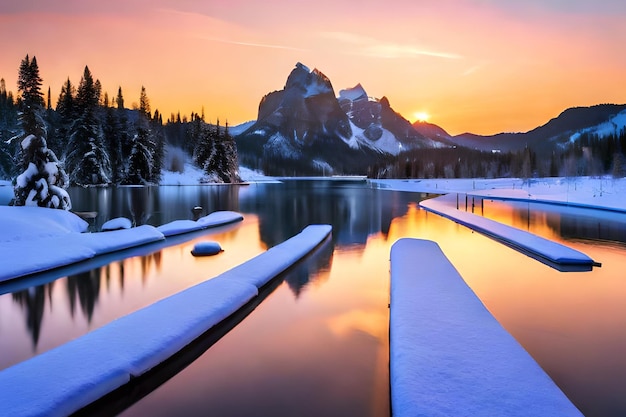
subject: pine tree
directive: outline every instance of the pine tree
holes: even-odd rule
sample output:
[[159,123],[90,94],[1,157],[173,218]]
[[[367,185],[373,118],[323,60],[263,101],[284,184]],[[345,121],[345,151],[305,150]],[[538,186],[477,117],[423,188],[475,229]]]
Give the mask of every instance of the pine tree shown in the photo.
[[104,146],[104,135],[101,121],[98,114],[99,104],[99,92],[88,67],[86,66],[79,85],[75,101],[78,115],[71,127],[66,162],[69,172],[71,183],[84,186],[89,185],[103,185],[110,183],[110,164],[109,157]]
[[69,196],[65,190],[68,184],[67,177],[54,152],[47,147],[46,138],[46,129],[42,116],[44,101],[40,88],[42,81],[35,56],[31,61],[28,56],[21,63],[18,78],[18,91],[21,95],[19,125],[21,129],[20,140],[22,168],[25,170],[14,180],[14,189],[15,197],[11,204],[18,206],[28,205],[53,208],[58,208],[67,210],[71,209],[71,202]]
[[17,107],[15,103],[11,92],[7,92],[5,80],[2,78],[0,81],[0,178],[7,179],[15,177],[18,173],[16,165],[17,147],[9,140],[12,138],[17,127]]
[[142,87],[140,98],[140,106],[138,110],[138,116],[135,126],[137,130],[132,142],[132,147],[129,160],[129,165],[127,182],[131,184],[148,184],[152,182],[154,178],[153,167],[153,154],[155,146],[151,139],[150,122],[150,108],[149,101],[146,94],[145,87]]
[[33,57],[31,61],[27,54],[20,64],[18,79],[18,92],[21,98],[19,122],[22,130],[22,139],[32,134],[39,137],[45,137],[46,133],[46,129],[42,114],[44,103],[43,93],[41,91],[42,80],[39,74],[39,70],[36,57]]
[[[69,77],[63,85],[56,104],[56,112],[58,119],[58,127],[56,131],[56,136],[59,147],[63,152],[67,152],[67,151],[71,127],[76,117],[75,98],[76,94],[76,90]],[[66,155],[62,155],[63,159]]]
[[162,167],[164,158],[165,136],[161,116],[158,110],[155,110],[153,118],[151,122],[152,142],[154,143],[152,167],[152,173],[151,182],[158,184],[161,180]]

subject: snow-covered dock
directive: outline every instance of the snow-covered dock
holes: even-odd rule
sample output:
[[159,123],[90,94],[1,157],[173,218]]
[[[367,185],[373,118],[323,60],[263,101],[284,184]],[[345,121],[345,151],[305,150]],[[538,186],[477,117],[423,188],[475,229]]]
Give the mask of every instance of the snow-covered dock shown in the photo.
[[258,290],[314,249],[330,235],[330,225],[313,225],[306,228],[299,234],[234,269],[121,318],[57,348],[6,369],[0,372],[0,399],[3,415],[20,416],[65,416],[77,411],[127,383],[134,377],[140,376],[164,361],[204,333],[234,313],[258,295]]
[[427,210],[447,218],[506,244],[535,258],[545,261],[549,265],[565,269],[570,268],[589,268],[598,265],[593,259],[581,252],[525,231],[467,212],[455,209],[454,202],[455,195],[449,195],[421,201],[419,205]]
[[415,239],[401,239],[392,246],[391,255],[390,352],[391,405],[393,417],[421,416],[583,416],[580,412],[525,350],[493,317],[465,282],[435,242]]

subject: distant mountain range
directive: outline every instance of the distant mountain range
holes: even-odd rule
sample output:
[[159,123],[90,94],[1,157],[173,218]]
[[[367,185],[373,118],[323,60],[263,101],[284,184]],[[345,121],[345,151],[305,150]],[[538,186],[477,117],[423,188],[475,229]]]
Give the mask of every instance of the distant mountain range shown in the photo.
[[529,147],[539,153],[575,141],[583,132],[595,133],[601,136],[620,132],[626,125],[626,105],[605,104],[589,107],[580,107],[568,109],[544,125],[525,133],[501,133],[496,135],[484,136],[468,133],[452,136],[439,126],[424,122],[411,123],[401,115],[393,110],[387,98],[376,99],[369,96],[361,84],[342,90],[336,95],[330,80],[317,69],[312,70],[298,62],[289,75],[283,89],[269,93],[261,99],[257,120],[233,129],[241,162],[245,165],[262,169],[268,173],[287,175],[296,170],[301,174],[331,173],[352,174],[367,174],[373,165],[391,163],[402,152],[413,150],[462,147],[484,151],[514,151]]
[[574,142],[583,133],[597,134],[601,137],[619,133],[626,125],[626,104],[601,104],[593,106],[569,108],[543,125],[524,133],[501,133],[494,135],[484,136],[467,133],[448,138],[456,145],[485,151],[498,150],[503,152],[520,150],[527,146],[538,152],[548,151],[557,146]]

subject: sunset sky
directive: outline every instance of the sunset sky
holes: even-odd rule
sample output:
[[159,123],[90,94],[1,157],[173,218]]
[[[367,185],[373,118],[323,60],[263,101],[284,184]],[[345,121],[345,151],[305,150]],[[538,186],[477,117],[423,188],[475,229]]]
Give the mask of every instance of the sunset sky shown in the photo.
[[168,117],[173,112],[187,113],[205,111],[206,119],[237,124],[256,118],[259,101],[266,93],[283,88],[288,75],[298,61],[318,69],[331,79],[335,92],[361,83],[371,97],[388,97],[392,107],[413,122],[420,112],[452,134],[467,132],[490,134],[505,131],[526,131],[544,123],[568,107],[608,103],[626,103],[626,3],[622,0],[379,0],[344,1],[340,0],[230,0],[226,1],[162,0],[24,0],[0,3],[0,77],[5,78],[8,90],[15,92],[18,67],[25,54],[36,55],[46,91],[50,86],[54,103],[67,76],[77,86],[86,64],[111,96],[122,86],[127,107],[137,101],[143,84],[153,107]]

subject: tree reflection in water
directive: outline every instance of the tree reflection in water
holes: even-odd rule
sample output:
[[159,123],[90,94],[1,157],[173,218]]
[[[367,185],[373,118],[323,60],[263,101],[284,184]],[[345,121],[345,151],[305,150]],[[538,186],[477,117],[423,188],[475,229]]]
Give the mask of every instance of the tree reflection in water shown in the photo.
[[12,294],[13,300],[25,310],[25,315],[27,328],[31,336],[33,352],[36,349],[39,339],[44,312],[45,306],[46,292],[51,293],[53,284],[48,284],[42,286],[34,287],[18,292]]
[[[43,322],[47,312],[52,315],[53,309],[54,289],[64,287],[61,283],[65,280],[65,289],[67,296],[69,313],[73,320],[83,316],[87,323],[91,323],[102,289],[109,291],[113,288],[112,277],[117,275],[118,279],[120,292],[124,293],[125,271],[125,265],[134,262],[139,262],[141,274],[141,282],[145,282],[152,268],[161,269],[162,257],[162,252],[158,251],[138,258],[131,258],[115,262],[102,267],[93,269],[64,277],[43,285],[31,287],[11,294],[14,302],[20,306],[23,311],[27,329],[31,339],[33,352],[37,350]],[[118,269],[118,274],[111,273],[114,269]],[[77,311],[77,303],[80,307],[80,312]],[[58,282],[61,287],[57,286]]]

